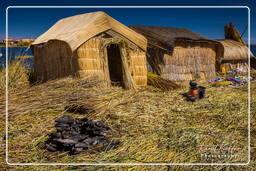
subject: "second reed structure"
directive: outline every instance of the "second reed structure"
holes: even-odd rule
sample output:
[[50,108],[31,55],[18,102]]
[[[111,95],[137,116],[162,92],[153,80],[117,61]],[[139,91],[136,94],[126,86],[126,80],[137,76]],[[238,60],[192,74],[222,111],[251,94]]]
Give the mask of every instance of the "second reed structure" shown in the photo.
[[[217,51],[217,59],[216,64],[218,72],[222,70],[227,71],[240,69],[242,72],[248,72],[248,59],[249,57],[253,57],[253,54],[249,51],[248,47],[241,43],[233,40],[227,40],[217,40],[218,43],[219,41],[219,45]],[[256,67],[252,65],[251,65],[251,67]]]
[[216,71],[216,54],[217,42],[209,40],[198,34],[183,28],[176,28],[153,26],[145,26],[135,25],[130,27],[139,33],[145,36],[148,40],[147,58],[148,62],[148,69],[166,79],[174,81],[186,81],[196,79],[198,78],[203,79],[207,79],[215,77]]
[[147,84],[146,50],[147,44],[147,39],[143,36],[122,24],[103,12],[93,12],[91,13],[83,14],[61,19],[48,30],[34,41],[32,45],[32,50],[34,54],[35,70],[37,80],[44,81],[63,77],[71,75],[82,77],[88,77],[93,76],[97,77],[101,80],[105,80],[109,84],[113,81],[117,81],[121,82],[122,86],[126,88],[134,88],[137,86],[142,86]]

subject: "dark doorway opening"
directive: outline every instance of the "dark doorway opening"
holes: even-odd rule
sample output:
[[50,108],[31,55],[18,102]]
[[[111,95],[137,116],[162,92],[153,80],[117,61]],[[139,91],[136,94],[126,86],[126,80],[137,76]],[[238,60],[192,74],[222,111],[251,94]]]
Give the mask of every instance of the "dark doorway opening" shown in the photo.
[[108,64],[109,70],[109,74],[112,86],[113,85],[118,85],[123,86],[123,77],[122,64],[121,53],[118,45],[116,44],[111,44],[111,45],[107,47]]

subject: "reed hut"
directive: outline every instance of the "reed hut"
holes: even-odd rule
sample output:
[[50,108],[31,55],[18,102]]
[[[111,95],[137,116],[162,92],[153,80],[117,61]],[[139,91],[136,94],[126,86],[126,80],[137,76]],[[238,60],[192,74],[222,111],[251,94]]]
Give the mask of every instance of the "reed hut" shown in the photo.
[[189,30],[182,28],[176,28],[153,26],[145,26],[135,25],[130,27],[147,38],[148,42],[147,53],[148,69],[152,72],[162,76],[163,78],[178,82],[181,81],[187,81],[195,79],[207,79],[215,77],[216,71],[215,73],[216,53],[217,43]]
[[147,84],[146,50],[147,42],[146,38],[129,28],[119,22],[103,12],[92,12],[62,19],[57,22],[48,30],[37,38],[32,44],[32,50],[34,54],[35,70],[36,79],[40,81],[45,81],[65,77],[71,75],[81,77],[96,77],[107,82],[108,85],[113,81],[118,81],[126,88],[134,88],[137,86],[143,86]]
[[253,57],[253,54],[249,51],[248,47],[241,43],[233,40],[227,40],[217,40],[218,43],[219,41],[219,45],[217,49],[217,64],[216,62],[217,70],[220,71],[227,71],[239,69],[244,72],[248,71],[248,61],[249,55],[248,55],[250,52],[250,57]]

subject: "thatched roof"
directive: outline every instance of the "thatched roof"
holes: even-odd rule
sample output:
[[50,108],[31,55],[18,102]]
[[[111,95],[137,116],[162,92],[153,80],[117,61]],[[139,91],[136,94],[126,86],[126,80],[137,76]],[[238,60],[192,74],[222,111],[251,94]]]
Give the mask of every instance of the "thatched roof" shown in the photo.
[[178,39],[195,40],[207,40],[206,38],[196,33],[186,29],[182,28],[163,27],[157,26],[145,26],[137,25],[133,25],[129,27],[143,35],[148,39],[149,46],[156,46],[168,49],[174,45],[174,41]]
[[100,11],[101,12],[95,12],[77,15],[62,19],[55,23],[51,28],[41,35],[34,41],[32,45],[40,44],[42,43],[46,43],[47,41],[55,39],[67,42],[71,46],[72,51],[79,47],[82,44],[91,38],[99,34],[108,30],[113,30],[128,39],[142,49],[146,51],[147,43],[146,38],[129,28],[122,24],[105,13]]
[[[248,47],[239,42],[232,40],[217,40],[222,46],[223,50],[222,59],[225,60],[239,60],[248,59]],[[252,57],[253,55],[250,51],[250,56]]]

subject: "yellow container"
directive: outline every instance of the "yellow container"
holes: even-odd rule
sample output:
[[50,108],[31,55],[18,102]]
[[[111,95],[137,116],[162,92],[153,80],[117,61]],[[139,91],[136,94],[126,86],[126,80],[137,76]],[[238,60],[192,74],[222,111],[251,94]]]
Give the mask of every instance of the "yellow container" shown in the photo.
[[218,81],[220,82],[215,82],[211,84],[214,86],[225,86],[230,85],[233,83],[230,81]]

